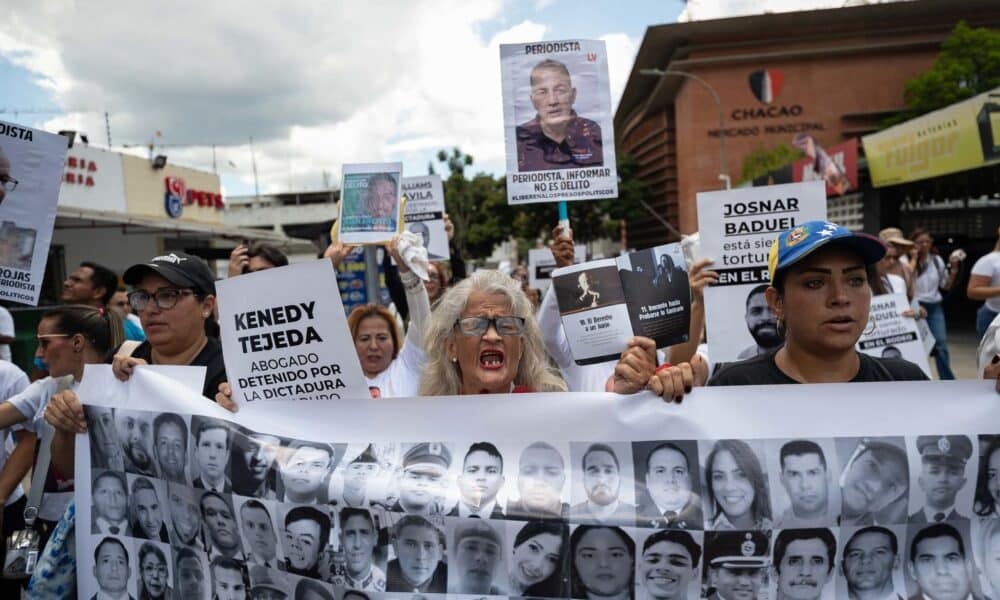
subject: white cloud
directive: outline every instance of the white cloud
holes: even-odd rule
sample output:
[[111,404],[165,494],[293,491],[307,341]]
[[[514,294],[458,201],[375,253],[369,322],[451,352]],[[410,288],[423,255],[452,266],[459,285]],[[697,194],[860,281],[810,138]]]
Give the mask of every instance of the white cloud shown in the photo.
[[[37,74],[57,104],[71,113],[48,121],[45,128],[87,131],[92,143],[105,143],[103,110],[110,111],[113,144],[140,144],[130,152],[147,155],[145,145],[154,139],[171,162],[210,169],[214,158],[228,189],[254,188],[248,139],[253,135],[261,192],[318,188],[325,170],[336,184],[343,162],[404,160],[407,173],[422,173],[435,151],[457,146],[477,159],[473,170],[504,171],[499,44],[545,39],[548,27],[526,19],[484,39],[481,30],[504,19],[500,0],[419,0],[415,2],[302,4],[271,1],[248,4],[227,0],[215,2],[175,1],[154,12],[144,3],[93,2],[84,4],[63,0],[42,0],[25,4],[0,24],[0,55]],[[613,103],[618,101],[638,44],[622,32],[604,35],[608,47]]]
[[758,14],[840,8],[859,5],[883,3],[907,0],[688,0],[685,7],[678,18],[678,22],[705,20]]

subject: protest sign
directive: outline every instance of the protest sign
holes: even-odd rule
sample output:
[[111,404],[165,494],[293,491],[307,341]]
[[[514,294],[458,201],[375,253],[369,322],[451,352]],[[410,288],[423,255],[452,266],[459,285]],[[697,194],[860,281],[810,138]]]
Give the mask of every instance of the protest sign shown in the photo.
[[277,400],[332,400],[369,394],[353,344],[343,344],[350,336],[334,270],[329,260],[322,259],[228,278],[217,283],[221,335],[226,368],[235,401],[242,406]]
[[[556,268],[556,262],[550,248],[533,248],[528,250],[528,281],[529,287],[538,289],[543,296],[551,284],[552,273]],[[579,244],[574,246],[574,263],[581,263],[586,260],[586,245]]]
[[343,164],[341,195],[339,206],[339,241],[348,244],[378,244],[388,242],[398,230],[401,217],[400,210],[402,164],[398,163],[375,163],[371,164]]
[[903,316],[903,311],[911,308],[906,293],[873,295],[869,317],[869,322],[857,343],[857,349],[869,355],[884,358],[902,358],[919,366],[928,377],[932,377],[923,343],[920,337],[917,320],[912,317]]
[[608,198],[617,197],[618,189],[606,48],[604,41],[582,40],[560,41],[500,45],[507,174],[507,195],[509,204]]
[[0,121],[0,299],[33,305],[37,304],[46,266],[67,150],[67,141],[65,137],[11,123]]
[[[919,597],[918,583],[904,575],[912,542],[927,525],[918,517],[943,499],[955,512],[928,533],[960,536],[971,568],[954,582],[979,594],[980,581],[967,574],[984,565],[967,525],[975,510],[993,510],[980,450],[996,442],[1000,424],[992,382],[983,381],[761,386],[695,389],[682,405],[667,404],[649,394],[522,394],[383,399],[334,403],[275,402],[259,410],[232,414],[150,369],[137,369],[128,382],[118,382],[106,365],[88,365],[79,392],[93,427],[76,440],[78,598],[121,591],[136,597],[153,585],[185,589],[185,599],[207,599],[228,569],[249,590],[274,591],[288,599],[311,587],[339,599],[347,588],[371,593],[447,594],[453,598],[475,596],[587,597],[585,589],[571,592],[562,585],[596,586],[625,598],[656,593],[657,578],[645,578],[644,541],[670,523],[674,545],[706,558],[677,573],[677,598],[696,599],[712,579],[713,557],[731,555],[772,563],[776,542],[791,534],[787,526],[825,528],[821,555],[834,557],[816,580],[815,598],[846,598],[858,578],[840,562],[858,529],[874,520],[894,537],[882,577],[893,596]],[[122,463],[115,421],[174,427],[179,434],[181,464],[160,457],[144,473]],[[520,572],[522,542],[533,537],[542,519],[555,532],[547,539],[552,568],[542,575]],[[941,499],[936,488],[921,484],[925,456],[953,458],[961,473]],[[609,540],[619,541],[615,568],[600,579],[579,550],[588,541],[606,546]],[[781,472],[785,450],[797,458],[816,458],[806,495]],[[758,579],[747,598],[775,597],[782,575]],[[737,483],[714,482],[717,465],[739,461]],[[484,564],[467,560],[467,538],[492,550]],[[754,511],[754,520],[742,530],[727,531],[740,509]],[[476,485],[466,465],[489,466],[489,485]],[[594,464],[607,464],[612,484],[584,473]],[[406,539],[428,540],[425,552],[408,552]],[[741,503],[720,495],[723,484],[739,491]],[[119,569],[94,568],[110,557]],[[972,523],[972,534],[997,515]],[[815,513],[807,518],[796,513],[807,505]],[[950,410],[941,411],[941,398],[949,398]]]
[[449,259],[450,255],[447,235],[444,224],[445,201],[441,179],[439,175],[402,178],[402,192],[406,196],[405,215],[405,225],[406,229],[422,237],[424,246],[427,250],[429,259],[433,261]]
[[702,255],[715,261],[710,267],[719,274],[719,282],[705,290],[706,322],[710,358],[716,364],[753,357],[781,344],[775,318],[764,298],[764,291],[769,283],[767,264],[769,249],[779,233],[805,222],[826,219],[826,194],[822,180],[801,183],[697,193],[699,231]]
[[551,275],[564,330],[575,361],[579,364],[588,364],[615,359],[627,348],[627,340],[633,336],[644,336],[654,339],[660,348],[688,340],[690,319],[690,290],[685,262],[680,244],[675,243],[627,254],[617,258],[594,261],[557,269]]

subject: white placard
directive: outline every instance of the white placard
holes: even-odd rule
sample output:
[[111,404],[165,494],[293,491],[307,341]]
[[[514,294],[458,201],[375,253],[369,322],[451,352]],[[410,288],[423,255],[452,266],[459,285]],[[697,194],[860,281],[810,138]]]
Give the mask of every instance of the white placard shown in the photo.
[[418,177],[407,177],[402,179],[402,192],[406,196],[405,213],[405,225],[406,229],[421,236],[431,261],[448,260],[450,256],[447,235],[444,224],[445,200],[441,178],[438,174]]
[[61,136],[7,122],[0,121],[0,197],[0,299],[32,305],[37,305],[45,270],[56,213],[63,168],[67,150],[67,139]]
[[[556,269],[556,261],[549,247],[528,249],[528,258],[529,287],[537,288],[543,297],[551,284],[552,271]],[[579,244],[574,246],[574,265],[586,261],[586,245]]]
[[343,343],[351,339],[333,267],[329,260],[321,259],[232,277],[217,283],[221,335],[228,379],[233,389],[233,399],[242,406],[256,408],[260,405],[279,400],[330,400],[369,395],[353,343]]
[[500,45],[507,172],[508,204],[521,204],[562,200],[582,200],[618,197],[618,188],[606,47],[602,40],[566,40]]
[[902,358],[919,366],[929,378],[932,377],[923,343],[920,337],[916,318],[902,316],[902,312],[911,308],[905,293],[873,295],[869,317],[869,321],[857,344],[858,350],[872,356],[884,358]]
[[713,259],[712,269],[719,273],[719,282],[705,290],[706,322],[710,358],[716,364],[753,357],[781,343],[776,330],[776,319],[764,299],[763,290],[768,286],[767,259],[771,245],[781,232],[808,221],[826,219],[826,196],[823,182],[814,181],[800,183],[697,193],[699,232],[702,256]]
[[[585,522],[603,526],[601,544],[612,538],[638,549],[663,518],[656,505],[648,461],[685,465],[683,527],[704,557],[734,547],[769,564],[780,523],[792,523],[796,501],[824,507],[815,518],[838,542],[826,550],[837,564],[822,567],[840,574],[844,546],[870,519],[891,529],[899,556],[884,574],[899,597],[920,597],[915,582],[902,577],[912,540],[927,524],[918,521],[939,489],[923,490],[923,452],[961,456],[963,473],[951,491],[955,518],[944,522],[962,537],[970,567],[956,585],[980,587],[972,576],[983,563],[968,529],[981,468],[979,449],[991,446],[1000,428],[995,387],[988,381],[871,383],[697,388],[681,405],[667,404],[648,393],[625,396],[591,393],[508,394],[345,401],[341,403],[280,402],[233,414],[151,369],[138,369],[128,382],[117,381],[108,365],[88,365],[79,392],[94,428],[76,438],[76,526],[78,598],[121,589],[138,598],[144,581],[137,557],[161,551],[167,578],[182,557],[190,559],[187,569],[206,572],[214,556],[233,556],[247,567],[249,588],[265,583],[292,598],[304,579],[317,579],[324,590],[351,583],[325,553],[342,551],[339,512],[358,503],[369,511],[376,530],[386,534],[396,523],[431,531],[430,567],[404,571],[424,581],[401,581],[400,563],[414,564],[402,546],[375,541],[369,559],[385,574],[387,591],[446,594],[455,599],[471,594],[456,536],[470,526],[498,546],[496,569],[486,571],[489,589],[504,590],[518,574],[509,562],[518,532],[549,506],[579,539]],[[114,422],[176,423],[188,469],[177,469],[159,458],[142,474],[121,465],[120,457],[152,439],[118,442]],[[710,502],[714,473],[726,454],[740,465],[736,483],[726,482],[730,495],[753,493],[749,509],[760,512],[756,532],[715,530],[724,506]],[[812,499],[799,500],[796,486],[781,477],[781,451],[793,442],[795,458],[821,452],[825,469],[811,480]],[[313,553],[301,551],[303,528],[290,526],[301,518],[328,524],[330,534]],[[602,583],[620,585],[628,598],[641,553],[616,556],[628,566],[608,573]],[[502,476],[487,488],[464,484],[465,463],[493,464]],[[275,537],[254,537],[240,511],[253,498]],[[225,487],[220,493],[197,487],[195,473],[216,471],[225,464]],[[848,598],[848,588],[832,578],[818,577],[825,598]],[[115,574],[94,567],[95,549],[127,564]],[[586,563],[569,547],[552,548],[567,572]],[[607,467],[617,485],[600,487],[606,479],[585,475],[588,460]],[[680,598],[698,599],[702,568],[690,574]],[[596,522],[587,503],[601,499],[618,503]],[[466,518],[464,505],[486,499],[482,519]],[[132,521],[140,489],[144,507],[161,506]],[[117,504],[94,492],[99,487],[119,491]],[[881,476],[894,484],[883,492],[868,483]],[[205,576],[201,599],[208,599],[211,578]],[[262,559],[285,570],[254,566]],[[360,465],[368,475],[359,479],[351,465]],[[940,411],[941,398],[949,398],[949,411]],[[158,569],[148,568],[145,577],[156,579]],[[207,518],[208,514],[228,513],[232,518]],[[643,577],[633,583],[646,591]]]
[[343,165],[339,206],[339,240],[348,244],[380,244],[388,241],[399,231],[401,216],[400,212],[402,163],[350,164]]

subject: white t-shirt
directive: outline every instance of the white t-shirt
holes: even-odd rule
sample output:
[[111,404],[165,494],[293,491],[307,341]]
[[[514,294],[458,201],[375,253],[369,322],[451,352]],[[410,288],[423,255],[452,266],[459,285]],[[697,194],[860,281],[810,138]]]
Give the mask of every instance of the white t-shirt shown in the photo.
[[[18,367],[9,361],[0,361],[0,397],[5,399],[15,397],[29,387],[29,381],[27,375]],[[0,430],[0,439],[5,440],[0,449],[0,471],[2,471],[8,457],[13,450],[15,445],[12,432],[22,428],[16,425],[12,427]],[[22,486],[18,484],[11,492],[7,500],[8,505],[19,500],[24,494]]]
[[[64,389],[76,391],[79,387],[79,382],[72,381],[72,376],[58,377],[49,376],[31,383],[20,393],[7,399],[28,420],[14,427],[14,429],[26,429],[41,437],[41,427],[44,423],[44,413],[50,399],[60,388],[61,383]],[[44,493],[39,510],[39,518],[50,521],[58,521],[73,497],[73,492]]]
[[[15,334],[14,321],[12,315],[6,308],[0,306],[0,336],[8,336],[13,337]],[[0,360],[11,361],[12,357],[9,344],[0,344]]]
[[943,299],[940,289],[940,287],[947,279],[947,271],[943,259],[937,254],[930,255],[922,273],[916,274],[916,267],[914,264],[914,271],[916,275],[915,289],[915,299],[921,302],[932,303],[940,303]]
[[420,379],[427,362],[427,356],[423,349],[423,336],[430,313],[430,304],[424,285],[409,285],[418,280],[412,272],[399,273],[403,281],[411,318],[411,322],[402,347],[387,369],[380,373],[374,378],[366,378],[368,386],[379,388],[380,397],[414,397],[418,395]]
[[[976,261],[971,270],[971,275],[985,276],[990,278],[989,287],[995,287],[1000,286],[1000,252],[994,251],[983,256]],[[995,296],[990,298],[986,299],[985,304],[989,309],[995,312],[1000,312],[1000,296]]]

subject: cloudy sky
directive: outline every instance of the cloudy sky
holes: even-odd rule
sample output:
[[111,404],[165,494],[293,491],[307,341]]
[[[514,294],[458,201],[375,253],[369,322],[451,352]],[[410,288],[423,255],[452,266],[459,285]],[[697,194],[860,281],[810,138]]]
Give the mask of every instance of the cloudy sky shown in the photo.
[[252,135],[262,193],[321,188],[325,174],[336,187],[343,162],[403,161],[405,173],[422,175],[438,150],[458,146],[476,158],[476,170],[503,173],[503,140],[498,47],[501,43],[593,37],[607,42],[613,102],[617,102],[646,27],[653,24],[819,5],[844,5],[844,0],[692,0],[686,8],[683,0],[632,0],[627,5],[598,0],[435,0],[292,2],[179,1],[166,3],[53,0],[33,0],[8,9],[0,27],[0,118],[50,130],[75,129],[88,133],[92,144],[107,146],[103,113],[109,113],[112,147],[156,145],[173,162],[210,170],[214,146],[226,194],[252,194],[254,189],[248,140]]

